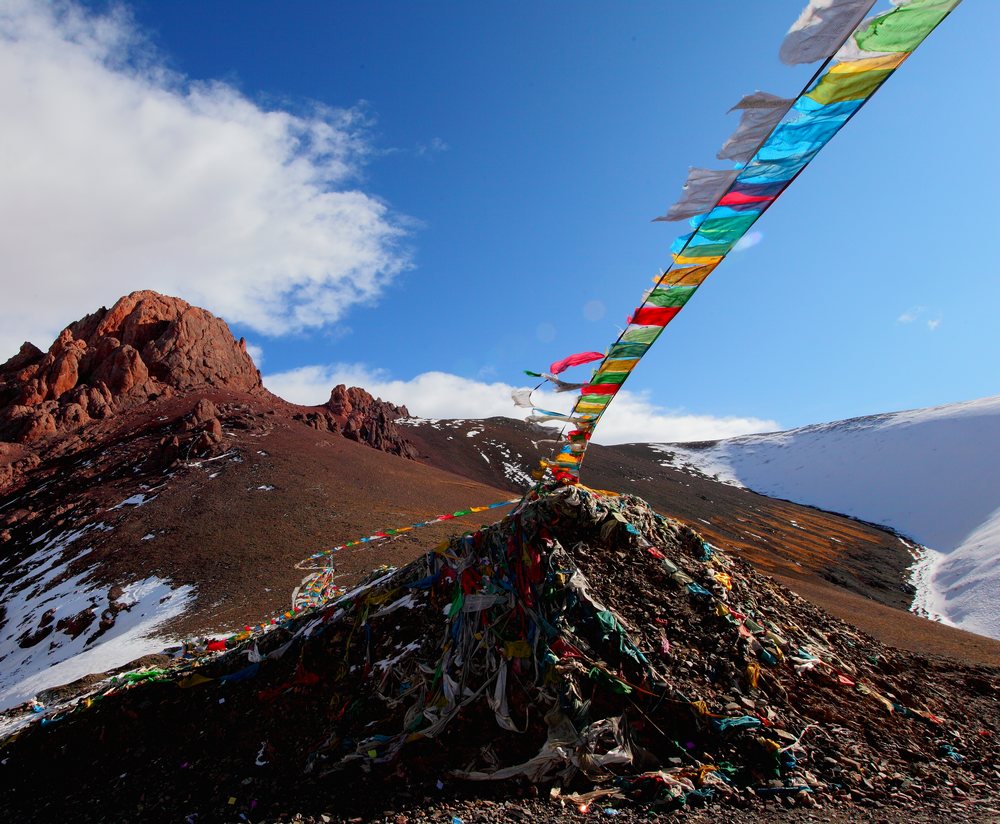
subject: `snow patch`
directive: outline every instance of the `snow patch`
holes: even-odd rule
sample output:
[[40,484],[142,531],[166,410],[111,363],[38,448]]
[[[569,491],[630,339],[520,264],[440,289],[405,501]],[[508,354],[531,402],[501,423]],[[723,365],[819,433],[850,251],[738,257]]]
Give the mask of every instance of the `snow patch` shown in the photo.
[[914,557],[914,564],[910,569],[909,582],[915,589],[915,595],[909,611],[919,616],[939,622],[951,624],[947,617],[939,611],[939,599],[933,585],[933,578],[937,567],[944,555],[938,551],[917,545],[910,547]]
[[107,585],[96,582],[94,565],[79,570],[78,562],[92,551],[88,546],[73,553],[70,548],[89,532],[107,527],[89,526],[52,536],[36,551],[3,573],[0,596],[5,611],[0,630],[0,710],[25,702],[40,690],[123,665],[143,655],[161,651],[168,641],[154,636],[154,630],[164,622],[182,613],[193,593],[191,586],[172,588],[169,582],[153,576],[129,583],[113,596]]
[[774,497],[787,499],[889,526],[925,547],[912,573],[917,592],[913,607],[919,612],[976,632],[1000,638],[1000,613],[995,608],[996,593],[1000,591],[1000,396],[926,409],[871,416],[768,434],[745,436],[705,445],[650,445],[665,456],[662,463],[706,475]]
[[[488,439],[485,443],[493,449],[498,454],[504,477],[512,483],[526,488],[530,487],[535,483],[531,477],[526,460],[520,453],[512,454],[508,444]],[[491,463],[490,459],[483,451],[479,452],[487,463]]]
[[526,488],[532,486],[534,482],[529,473],[524,470],[522,466],[509,461],[503,461],[502,464],[505,477],[516,485],[522,486]]
[[112,510],[117,510],[126,506],[135,507],[141,506],[155,499],[156,496],[148,496],[143,493],[139,493],[124,500],[112,508]]
[[987,520],[975,529],[955,548],[947,553],[941,553],[930,569],[928,603],[933,610],[954,624],[970,631],[1000,639],[1000,612],[997,608],[997,597],[1000,590],[1000,507]]
[[417,597],[414,593],[410,593],[382,608],[371,616],[373,618],[381,617],[402,608],[412,609],[418,605]]
[[408,655],[420,649],[420,644],[416,642],[410,642],[404,646],[400,652],[396,656],[376,662],[375,666],[379,668],[381,672],[385,672],[397,664]]

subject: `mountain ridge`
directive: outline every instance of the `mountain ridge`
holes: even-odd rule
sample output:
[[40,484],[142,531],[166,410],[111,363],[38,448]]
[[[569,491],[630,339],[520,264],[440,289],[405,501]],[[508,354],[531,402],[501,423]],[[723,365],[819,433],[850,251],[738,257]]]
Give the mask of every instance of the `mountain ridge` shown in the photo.
[[767,494],[886,525],[927,548],[914,578],[921,585],[917,604],[924,612],[983,634],[1000,637],[1000,620],[989,606],[991,593],[1000,581],[1000,396],[922,409],[880,414],[713,442],[649,445],[664,456],[663,463]]
[[[0,443],[0,696],[8,706],[56,683],[160,651],[173,639],[227,631],[283,613],[303,574],[296,565],[316,550],[506,498],[529,487],[544,430],[511,419],[425,422],[357,387],[335,386],[327,403],[310,408],[287,403],[261,387],[253,362],[222,321],[177,299],[139,291],[67,327],[47,353],[29,345],[1,368],[3,422],[18,439]],[[827,608],[898,645],[990,664],[1000,653],[983,640],[903,614],[913,595],[905,584],[910,552],[896,536],[839,516],[771,499],[662,466],[646,448],[594,446],[588,458],[588,483],[642,495],[661,511],[685,521]],[[382,564],[404,564],[457,526],[446,519],[432,528],[351,547],[334,558],[337,585],[347,586]],[[66,412],[81,393],[111,397],[105,412],[84,420]],[[137,363],[138,380],[107,383],[104,362]],[[216,364],[186,363],[183,352],[210,355],[217,346],[223,353]],[[49,415],[57,431],[37,431],[22,426]],[[116,355],[127,346],[136,354]]]

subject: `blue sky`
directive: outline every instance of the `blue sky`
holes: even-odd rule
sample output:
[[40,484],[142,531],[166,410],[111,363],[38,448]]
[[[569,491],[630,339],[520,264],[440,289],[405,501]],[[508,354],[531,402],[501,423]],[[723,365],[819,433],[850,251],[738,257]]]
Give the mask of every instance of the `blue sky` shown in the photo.
[[[603,348],[613,340],[685,225],[649,222],[676,198],[690,165],[722,166],[713,157],[738,120],[725,110],[755,88],[793,97],[814,67],[786,68],[776,58],[782,37],[804,1],[681,3],[263,3],[129,2],[114,24],[140,39],[129,46],[126,74],[143,61],[171,73],[168,81],[143,75],[149,94],[189,94],[191,87],[213,81],[261,113],[286,112],[313,124],[332,116],[352,144],[332,189],[360,192],[379,245],[375,251],[354,238],[368,269],[362,284],[297,308],[299,323],[273,302],[289,298],[276,288],[265,311],[252,302],[268,288],[256,285],[240,298],[239,258],[221,275],[207,265],[201,280],[183,281],[164,271],[144,283],[142,250],[157,250],[163,267],[184,234],[158,244],[153,217],[129,261],[134,288],[166,286],[222,315],[259,350],[272,387],[299,400],[323,401],[331,380],[356,378],[428,415],[499,414],[497,384],[520,385],[522,368],[540,369],[570,352]],[[995,394],[1000,327],[992,317],[1000,295],[988,223],[993,186],[990,156],[1000,118],[982,91],[997,72],[990,33],[1000,30],[1000,4],[967,2],[957,9],[757,224],[761,242],[728,258],[670,327],[628,383],[632,416],[610,439],[705,437],[779,425],[784,427]],[[274,285],[294,254],[305,210],[254,261],[276,260],[255,283]],[[194,272],[221,254],[206,241],[176,266]],[[96,306],[80,294],[80,312],[53,320],[57,328]],[[88,3],[90,21],[110,13],[106,3]],[[691,418],[719,426],[668,426]],[[96,302],[115,300],[119,279]],[[283,202],[278,182],[263,198]]]

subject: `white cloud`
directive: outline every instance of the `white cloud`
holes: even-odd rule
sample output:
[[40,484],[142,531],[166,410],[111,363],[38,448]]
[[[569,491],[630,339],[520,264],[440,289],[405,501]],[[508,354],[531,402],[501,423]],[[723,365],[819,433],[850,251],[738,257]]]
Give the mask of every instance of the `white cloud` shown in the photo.
[[752,231],[739,239],[733,248],[733,252],[741,252],[751,248],[759,244],[764,238],[763,232],[758,231]]
[[264,362],[264,350],[260,345],[247,342],[246,347],[247,351],[255,365],[259,370]]
[[[917,306],[903,312],[897,319],[897,323],[906,324],[914,323],[927,315],[928,311],[927,307],[921,306]],[[930,332],[936,331],[939,327],[942,319],[938,318],[931,318],[925,321],[926,327]]]
[[[496,416],[524,418],[530,410],[515,408],[510,396],[513,386],[502,382],[484,382],[441,372],[426,372],[407,380],[393,379],[381,370],[372,370],[360,364],[336,364],[327,366],[308,366],[264,376],[264,384],[272,392],[294,403],[315,404],[326,402],[334,385],[360,386],[386,401],[407,406],[411,414],[429,418],[482,418]],[[778,422],[747,417],[721,417],[693,414],[657,407],[644,395],[623,390],[617,396],[595,432],[595,442],[608,444],[634,442],[679,442],[717,439],[780,429]],[[567,411],[572,407],[573,393],[535,392],[531,398],[538,407]]]
[[428,144],[418,144],[415,150],[415,154],[419,156],[424,156],[430,154],[436,154],[449,151],[450,147],[448,143],[439,137],[433,137]]
[[305,114],[261,107],[224,82],[196,83],[167,70],[124,11],[96,15],[70,3],[5,0],[0,10],[0,108],[7,113],[0,128],[0,222],[4,255],[4,298],[0,308],[0,360],[13,353],[24,338],[45,346],[65,323],[140,287],[177,295],[269,335],[334,323],[350,305],[373,300],[409,261],[401,247],[402,224],[379,199],[358,189],[358,174],[369,151],[363,109],[334,110],[315,107]]

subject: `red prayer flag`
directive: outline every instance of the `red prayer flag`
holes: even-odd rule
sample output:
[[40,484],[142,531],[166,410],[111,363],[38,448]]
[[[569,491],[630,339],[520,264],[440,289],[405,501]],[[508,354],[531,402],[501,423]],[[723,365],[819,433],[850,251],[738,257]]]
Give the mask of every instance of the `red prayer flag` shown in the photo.
[[750,195],[734,191],[726,194],[719,202],[719,206],[732,205],[741,205],[764,202],[774,200],[775,196],[760,196]]
[[554,376],[573,366],[584,364],[604,359],[604,354],[597,352],[585,352],[571,355],[550,365],[550,371]]
[[620,384],[593,384],[584,386],[581,390],[581,395],[615,395],[620,388]]
[[661,326],[666,326],[680,310],[680,307],[665,307],[645,306],[636,310],[630,322],[638,325]]

